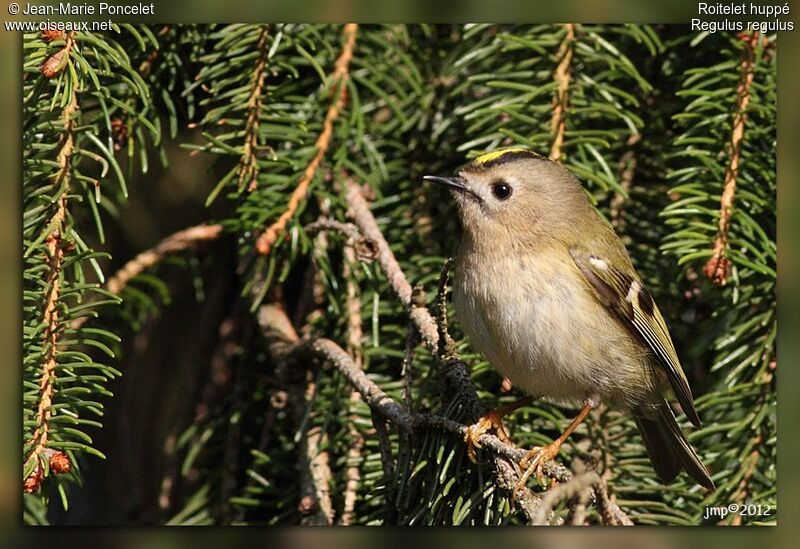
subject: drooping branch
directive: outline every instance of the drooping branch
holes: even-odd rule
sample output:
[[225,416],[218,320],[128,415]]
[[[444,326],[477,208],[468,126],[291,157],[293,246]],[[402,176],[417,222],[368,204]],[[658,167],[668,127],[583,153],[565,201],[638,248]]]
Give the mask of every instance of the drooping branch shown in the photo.
[[[52,405],[56,376],[58,347],[62,326],[59,310],[62,269],[64,261],[64,240],[67,229],[66,222],[72,174],[72,157],[75,145],[74,130],[79,109],[76,93],[73,88],[70,100],[62,111],[61,120],[62,124],[61,143],[57,157],[58,171],[52,185],[53,189],[60,189],[60,194],[57,200],[55,210],[48,224],[49,233],[44,241],[47,258],[47,287],[43,314],[44,334],[42,344],[43,351],[42,371],[39,383],[39,398],[36,415],[36,426],[29,444],[31,449],[23,465],[23,471],[29,471],[34,462],[40,459],[47,451]],[[43,469],[41,463],[36,463],[32,470],[26,477],[24,483],[24,491],[30,493],[37,491],[43,479]],[[67,43],[71,48],[71,37]]]
[[728,238],[738,175],[741,151],[741,145],[744,134],[747,108],[750,101],[755,65],[755,49],[758,42],[759,32],[741,35],[744,43],[740,58],[740,78],[736,89],[737,103],[733,118],[728,151],[729,159],[725,174],[723,185],[723,191],[721,196],[717,234],[714,243],[712,255],[704,267],[704,273],[713,282],[718,285],[726,284],[730,268],[730,261],[727,256]]
[[256,154],[258,143],[258,129],[261,111],[263,89],[266,76],[266,65],[269,51],[268,44],[268,26],[262,24],[256,48],[258,55],[251,80],[251,87],[247,105],[247,118],[245,123],[243,152],[239,162],[238,179],[240,189],[247,185],[248,191],[252,191],[256,188],[259,169]]
[[333,97],[324,120],[322,130],[317,139],[315,145],[316,152],[307,166],[290,198],[286,209],[277,220],[260,235],[256,242],[256,251],[262,255],[268,255],[276,241],[305,198],[319,166],[330,145],[333,132],[334,123],[339,116],[345,102],[345,92],[349,75],[349,64],[353,54],[358,24],[346,24],[343,31],[344,45],[340,54],[335,63],[335,67],[330,80]]
[[560,61],[554,72],[553,77],[557,85],[557,90],[555,95],[551,120],[551,131],[553,138],[549,158],[557,162],[561,159],[564,139],[571,73],[571,69],[574,47],[573,43],[575,35],[575,24],[570,23],[564,25],[565,31],[565,37],[561,44],[558,54]]

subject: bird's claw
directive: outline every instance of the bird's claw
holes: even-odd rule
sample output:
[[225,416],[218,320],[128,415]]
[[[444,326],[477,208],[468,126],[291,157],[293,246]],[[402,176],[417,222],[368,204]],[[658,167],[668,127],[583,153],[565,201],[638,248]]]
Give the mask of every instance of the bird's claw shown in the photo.
[[505,429],[502,419],[502,415],[495,411],[491,411],[483,415],[479,419],[475,424],[468,426],[464,436],[464,440],[467,445],[467,453],[469,458],[473,463],[477,463],[476,449],[480,449],[482,446],[479,441],[480,436],[493,429],[498,439],[507,444],[512,444]]
[[515,487],[515,492],[524,487],[532,474],[536,475],[537,479],[543,479],[543,468],[544,464],[554,459],[558,454],[561,445],[556,442],[554,442],[543,447],[534,447],[520,460],[519,465],[523,472],[518,482]]

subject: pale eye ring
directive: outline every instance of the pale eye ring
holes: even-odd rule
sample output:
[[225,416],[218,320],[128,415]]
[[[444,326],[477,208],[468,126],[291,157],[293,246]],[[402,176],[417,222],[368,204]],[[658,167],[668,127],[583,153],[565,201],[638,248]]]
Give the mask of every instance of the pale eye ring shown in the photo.
[[506,200],[511,196],[513,192],[513,188],[506,182],[502,180],[493,183],[491,187],[492,193],[496,199],[503,201]]

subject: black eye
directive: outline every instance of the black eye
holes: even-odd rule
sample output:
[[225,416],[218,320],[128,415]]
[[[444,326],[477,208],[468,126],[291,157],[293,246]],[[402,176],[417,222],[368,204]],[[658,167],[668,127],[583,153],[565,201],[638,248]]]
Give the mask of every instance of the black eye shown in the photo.
[[509,184],[504,181],[498,181],[492,184],[492,193],[497,199],[502,201],[508,199],[512,195],[513,189]]

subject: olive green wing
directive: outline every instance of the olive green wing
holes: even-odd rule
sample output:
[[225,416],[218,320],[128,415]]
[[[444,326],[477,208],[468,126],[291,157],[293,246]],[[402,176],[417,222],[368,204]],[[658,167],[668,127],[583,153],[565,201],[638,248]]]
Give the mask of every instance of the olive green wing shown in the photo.
[[625,326],[645,343],[665,370],[673,390],[685,414],[695,426],[700,427],[700,420],[693,403],[692,393],[678,358],[666,324],[650,293],[641,281],[636,278],[631,267],[628,274],[614,266],[611,260],[592,254],[578,246],[571,246],[569,252],[576,265],[598,298]]

